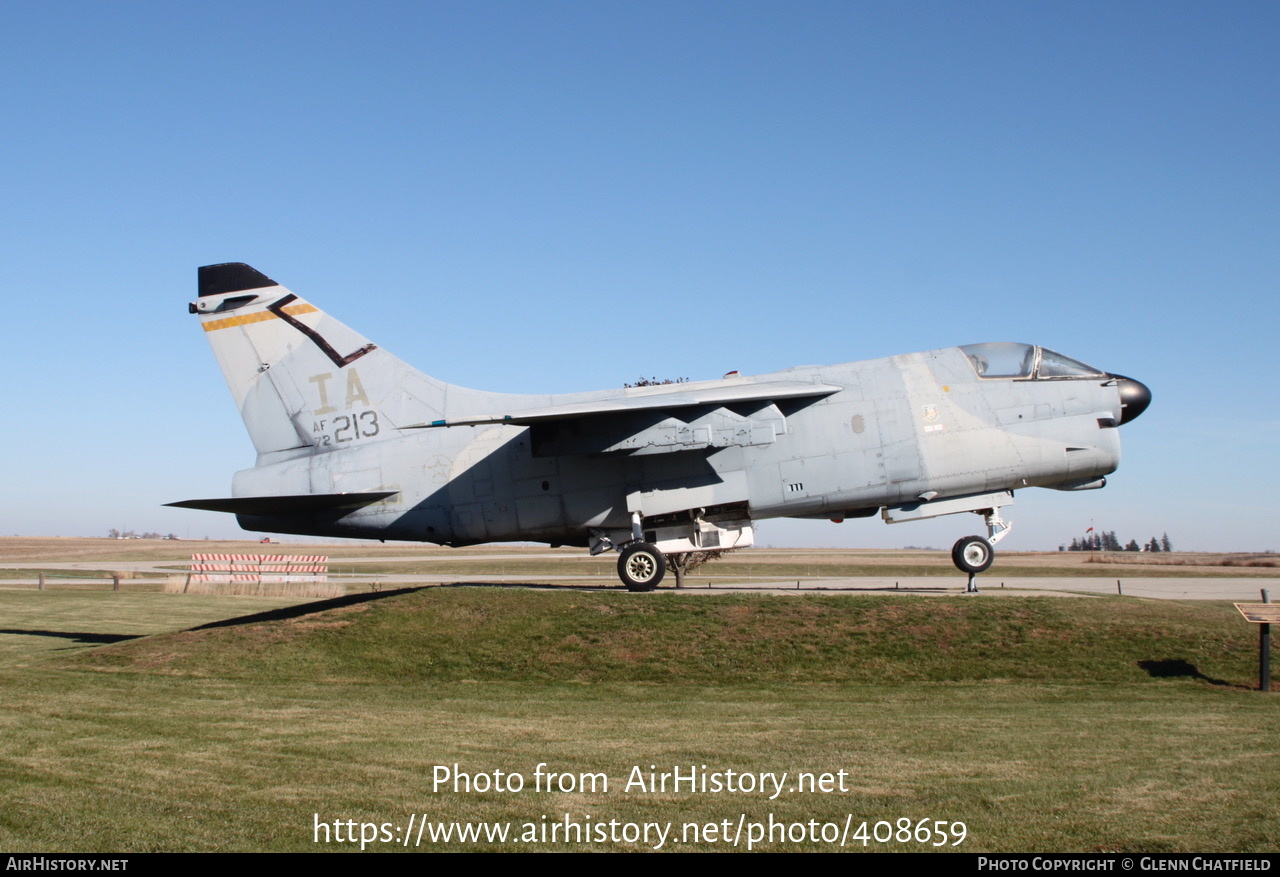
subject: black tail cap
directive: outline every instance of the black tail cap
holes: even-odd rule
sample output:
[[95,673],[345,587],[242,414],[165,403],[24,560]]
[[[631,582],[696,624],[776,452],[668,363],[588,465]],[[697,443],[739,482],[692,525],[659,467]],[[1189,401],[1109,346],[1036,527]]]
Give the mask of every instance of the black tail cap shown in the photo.
[[276,282],[245,263],[234,262],[205,266],[198,268],[198,288],[200,297],[277,286]]

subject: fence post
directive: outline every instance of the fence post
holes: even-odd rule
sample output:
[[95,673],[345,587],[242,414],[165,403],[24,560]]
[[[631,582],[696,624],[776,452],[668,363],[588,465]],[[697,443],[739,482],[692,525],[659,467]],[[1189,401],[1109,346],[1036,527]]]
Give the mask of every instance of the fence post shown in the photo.
[[[1267,623],[1259,624],[1259,671],[1260,681],[1259,690],[1265,692],[1270,691],[1270,653],[1271,625]],[[1271,603],[1269,590],[1261,589],[1262,602],[1267,604]]]

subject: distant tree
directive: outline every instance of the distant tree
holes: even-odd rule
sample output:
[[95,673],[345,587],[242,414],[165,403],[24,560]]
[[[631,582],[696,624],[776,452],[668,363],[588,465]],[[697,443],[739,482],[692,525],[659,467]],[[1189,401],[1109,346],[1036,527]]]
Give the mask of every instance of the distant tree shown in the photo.
[[741,549],[735,548],[727,548],[704,551],[688,552],[669,555],[667,559],[668,566],[676,574],[676,588],[684,588],[684,580],[686,575],[706,563],[720,558],[729,553]]
[[1173,550],[1167,533],[1159,538],[1154,537],[1148,542],[1140,544],[1134,539],[1130,539],[1127,544],[1122,545],[1115,531],[1087,532],[1083,537],[1073,537],[1069,544],[1060,544],[1058,551],[1100,551],[1117,552],[1121,551],[1132,552],[1169,552]]

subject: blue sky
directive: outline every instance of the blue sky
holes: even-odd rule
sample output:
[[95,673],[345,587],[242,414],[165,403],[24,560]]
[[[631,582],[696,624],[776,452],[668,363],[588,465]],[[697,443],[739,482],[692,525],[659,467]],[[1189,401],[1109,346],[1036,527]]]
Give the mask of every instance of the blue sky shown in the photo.
[[[1280,290],[1280,5],[1261,2],[737,2],[98,3],[54,1],[0,6],[0,108],[4,122],[3,227],[7,426],[1,534],[102,535],[111,527],[217,537],[241,533],[229,516],[161,508],[163,501],[228,494],[232,471],[252,465],[254,453],[187,304],[199,264],[245,260],[437,378],[486,389],[537,392],[603,389],[643,376],[705,378],[867,358],[986,340],[1033,341],[1151,386],[1153,407],[1123,431],[1125,458],[1105,491],[1019,493],[1008,549],[1054,548],[1091,525],[1143,540],[1166,531],[1181,549],[1256,550],[1280,547],[1274,515],[1280,418],[1272,376]],[[848,546],[946,545],[979,522],[963,516],[919,524],[765,522],[760,537],[767,543]]]

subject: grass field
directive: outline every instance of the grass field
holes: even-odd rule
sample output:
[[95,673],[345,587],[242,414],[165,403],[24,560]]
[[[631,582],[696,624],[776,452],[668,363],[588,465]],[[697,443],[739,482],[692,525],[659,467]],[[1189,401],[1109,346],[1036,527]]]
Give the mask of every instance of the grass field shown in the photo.
[[[6,694],[0,716],[0,848],[10,851],[284,850],[356,849],[358,844],[315,844],[316,822],[353,821],[406,827],[409,818],[528,825],[648,822],[675,825],[663,849],[733,849],[721,840],[679,843],[685,823],[783,822],[789,825],[964,822],[963,851],[1274,851],[1280,798],[1275,695],[1255,692],[1257,633],[1229,605],[1115,598],[926,598],[903,596],[638,595],[578,588],[541,590],[494,586],[388,591],[307,605],[266,598],[1,589],[0,683]],[[704,766],[707,772],[788,773],[783,793],[626,789],[634,768],[658,773]],[[436,790],[435,772],[455,766],[468,774],[519,773],[527,785],[519,792]],[[605,840],[599,844],[423,843],[426,849],[649,849],[654,841]],[[535,791],[537,764],[568,775],[605,774],[608,790]],[[800,771],[843,776],[844,791],[795,791]],[[807,840],[764,843],[758,848],[831,850],[835,843]],[[868,850],[921,850],[926,843],[872,840]]]

